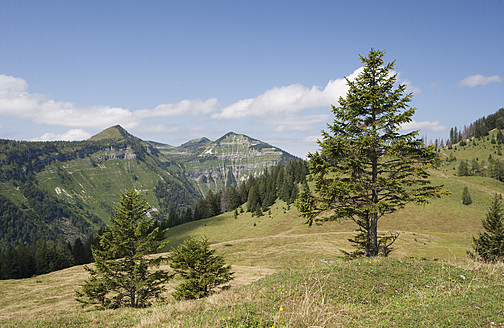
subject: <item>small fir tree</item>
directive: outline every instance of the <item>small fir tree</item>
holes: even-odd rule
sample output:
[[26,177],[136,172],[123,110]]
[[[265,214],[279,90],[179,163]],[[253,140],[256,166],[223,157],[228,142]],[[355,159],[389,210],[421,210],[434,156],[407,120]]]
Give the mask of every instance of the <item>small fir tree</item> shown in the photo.
[[459,176],[467,176],[469,175],[469,171],[468,164],[466,160],[462,160],[459,164],[457,174]]
[[468,252],[468,254],[471,258],[478,259],[488,262],[504,261],[504,220],[502,200],[502,195],[496,195],[484,220],[482,222],[485,231],[479,234],[477,238],[473,237],[473,248],[474,252]]
[[217,288],[233,279],[233,273],[230,265],[226,265],[223,257],[215,254],[215,250],[210,249],[208,240],[205,237],[200,240],[189,238],[182,244],[171,252],[169,258],[170,266],[185,280],[175,288],[176,290],[173,294],[174,298],[178,300],[183,299],[196,299],[204,297],[214,293]]
[[160,294],[165,290],[164,285],[172,276],[163,270],[152,271],[151,268],[159,266],[164,259],[160,256],[147,256],[164,246],[159,243],[159,228],[151,229],[156,219],[149,216],[151,208],[142,195],[133,189],[121,194],[119,205],[115,207],[110,226],[100,237],[100,248],[93,247],[94,267],[85,266],[91,277],[84,282],[81,290],[76,290],[77,300],[85,305],[95,304],[103,308],[133,307],[137,308],[148,306],[152,298],[160,298]]
[[466,185],[463,190],[462,197],[462,204],[464,205],[468,205],[472,204],[472,200],[468,189]]

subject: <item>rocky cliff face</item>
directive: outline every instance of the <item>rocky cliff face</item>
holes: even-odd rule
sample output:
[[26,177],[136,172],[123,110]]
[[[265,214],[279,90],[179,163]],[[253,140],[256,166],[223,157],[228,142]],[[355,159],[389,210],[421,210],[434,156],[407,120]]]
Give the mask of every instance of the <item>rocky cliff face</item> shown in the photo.
[[261,174],[266,168],[285,163],[296,158],[281,149],[242,134],[231,132],[214,141],[204,138],[194,139],[178,147],[167,147],[157,144],[158,150],[168,158],[174,158],[183,163],[186,176],[197,185],[199,190],[204,194],[209,190],[216,191],[228,185],[235,185],[245,180],[251,175]]

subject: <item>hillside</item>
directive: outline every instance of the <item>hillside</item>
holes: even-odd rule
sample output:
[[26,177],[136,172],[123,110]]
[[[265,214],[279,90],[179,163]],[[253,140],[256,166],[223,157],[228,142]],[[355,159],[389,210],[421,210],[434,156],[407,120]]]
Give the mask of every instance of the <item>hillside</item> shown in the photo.
[[[232,289],[204,300],[176,302],[167,294],[168,300],[151,308],[138,310],[127,309],[89,312],[73,301],[73,291],[87,277],[81,265],[29,279],[0,281],[4,296],[0,306],[0,325],[27,327],[52,326],[78,326],[99,327],[127,326],[146,327],[239,327],[247,323],[249,327],[362,326],[384,327],[397,326],[498,326],[503,324],[504,280],[502,264],[491,265],[469,262],[465,252],[471,249],[472,237],[482,230],[481,222],[495,193],[504,193],[504,183],[489,177],[456,175],[461,160],[487,157],[498,150],[492,144],[490,139],[479,142],[482,149],[459,145],[438,150],[442,157],[437,169],[433,169],[431,179],[434,184],[443,184],[451,194],[424,206],[410,205],[382,219],[379,224],[379,232],[400,231],[400,236],[389,259],[364,259],[348,262],[341,261],[341,249],[350,250],[351,246],[347,239],[354,234],[355,224],[350,221],[330,222],[307,227],[294,207],[278,200],[261,218],[246,212],[239,214],[236,219],[231,211],[212,218],[183,224],[169,229],[166,240],[174,247],[190,236],[207,236],[219,253],[223,253],[237,275]],[[461,197],[464,186],[469,187],[473,201],[472,205],[462,205]]]
[[230,133],[213,142],[206,138],[192,140],[178,147],[174,147],[154,142],[146,142],[132,135],[120,126],[113,126],[82,142],[29,142],[0,140],[0,198],[1,202],[0,249],[24,242],[31,243],[39,239],[56,239],[62,236],[68,241],[79,237],[84,239],[108,221],[120,193],[132,187],[142,191],[161,219],[167,219],[171,210],[182,216],[187,207],[193,207],[198,199],[210,190],[216,191],[225,186],[235,186],[250,175],[259,175],[266,168],[295,158],[280,149],[243,135]]
[[193,204],[198,198],[200,194],[185,177],[181,166],[168,160],[153,147],[128,133],[118,125],[108,129],[86,141],[78,142],[24,142],[0,140],[0,196],[2,200],[2,219],[0,227],[0,248],[22,242],[33,242],[39,239],[55,239],[61,236],[69,240],[79,237],[84,238],[107,222],[120,193],[132,187],[143,191],[150,203],[163,217],[171,207],[182,208]]
[[[169,229],[167,234],[168,250],[190,236],[206,236],[219,253],[224,255],[237,274],[232,289],[204,300],[176,302],[170,298],[165,302],[144,310],[89,311],[81,309],[73,299],[73,291],[87,277],[81,266],[22,280],[0,281],[0,289],[4,291],[0,309],[0,325],[28,327],[51,326],[78,326],[101,327],[124,326],[153,327],[239,327],[246,323],[249,327],[362,326],[466,326],[475,327],[504,325],[502,309],[504,305],[504,269],[502,264],[491,265],[469,262],[466,253],[471,247],[472,239],[482,228],[481,224],[494,194],[504,194],[504,183],[492,177],[503,158],[499,153],[498,130],[494,130],[487,136],[439,149],[440,161],[431,171],[431,182],[444,185],[451,194],[424,206],[410,205],[381,219],[379,223],[380,234],[398,230],[400,234],[389,259],[364,259],[348,262],[341,261],[341,249],[352,250],[348,238],[354,235],[355,224],[350,221],[328,222],[310,227],[306,226],[294,206],[278,201],[259,217],[247,212],[241,213],[236,217],[230,212],[211,218],[183,224]],[[122,170],[120,175],[127,175],[128,171],[116,157],[96,163],[100,170]],[[478,162],[479,175],[459,175],[460,164],[467,161],[471,169],[473,160]],[[212,142],[207,139],[199,139],[187,144],[196,154],[209,147]],[[180,148],[149,143],[153,154],[159,151],[157,159],[169,159],[159,149]],[[473,203],[465,206],[461,203],[464,186],[469,188]],[[183,176],[185,166],[170,162],[172,169],[178,168]],[[189,156],[191,152],[179,149],[179,156]],[[66,163],[67,172],[75,172]],[[70,197],[61,190],[60,197]],[[39,178],[45,169],[35,174]],[[75,198],[81,197],[64,190]],[[69,173],[74,180],[77,173]]]
[[[207,235],[215,248],[226,256],[237,276],[230,290],[203,300],[176,302],[171,299],[147,309],[128,309],[97,311],[82,309],[74,299],[73,291],[87,276],[82,267],[78,266],[49,274],[22,280],[0,281],[3,297],[0,303],[0,325],[27,327],[54,326],[77,326],[100,327],[126,326],[145,327],[240,327],[247,323],[249,327],[274,327],[339,326],[352,327],[371,326],[375,327],[406,326],[460,326],[481,327],[494,322],[497,326],[503,323],[504,289],[503,266],[469,262],[465,259],[465,250],[470,248],[471,230],[482,220],[478,216],[468,220],[452,215],[453,225],[438,232],[443,217],[434,217],[439,210],[435,203],[424,207],[415,206],[399,212],[392,222],[385,222],[381,229],[384,233],[391,227],[402,232],[391,259],[363,259],[347,262],[341,261],[339,249],[349,249],[348,239],[354,228],[350,222],[330,222],[320,226],[307,227],[294,209],[279,201],[271,209],[271,213],[261,217],[252,217],[250,213],[243,213],[235,220],[231,212],[213,218],[180,225],[169,230],[168,240],[175,246],[189,235]],[[456,191],[465,183],[455,180],[450,191]],[[453,209],[463,210],[463,205],[454,203]],[[474,202],[486,202],[487,195],[483,194],[483,198]],[[485,210],[481,208],[479,212],[484,215]]]
[[164,155],[177,161],[183,163],[186,176],[195,184],[202,194],[206,194],[210,190],[217,191],[226,186],[234,186],[244,181],[251,175],[260,175],[265,168],[285,163],[296,158],[283,150],[247,136],[231,132],[214,141],[204,138],[195,139],[176,147],[154,143],[150,143]]

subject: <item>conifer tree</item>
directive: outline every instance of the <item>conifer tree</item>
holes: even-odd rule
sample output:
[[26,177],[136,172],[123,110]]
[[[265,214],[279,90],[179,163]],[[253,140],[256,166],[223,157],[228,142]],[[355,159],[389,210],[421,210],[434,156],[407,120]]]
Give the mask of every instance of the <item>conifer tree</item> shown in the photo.
[[466,185],[463,190],[462,197],[462,204],[464,205],[468,205],[472,204],[472,200],[468,189]]
[[350,240],[358,249],[351,256],[369,256],[387,255],[390,251],[390,246],[397,237],[396,233],[390,236],[378,236],[378,220],[384,215],[395,211],[410,202],[427,203],[429,197],[440,196],[442,192],[442,186],[430,186],[428,170],[436,158],[436,153],[431,145],[424,148],[416,130],[402,135],[398,133],[402,125],[411,121],[416,108],[410,108],[408,104],[411,100],[412,94],[405,94],[406,85],[395,86],[397,74],[393,74],[394,63],[384,64],[383,57],[386,52],[372,49],[367,57],[359,56],[365,66],[354,81],[347,80],[349,87],[346,98],[339,98],[339,107],[332,106],[332,111],[335,117],[333,124],[328,124],[328,132],[322,130],[322,139],[319,143],[321,151],[309,155],[310,170],[315,180],[314,192],[304,191],[295,203],[310,225],[315,220],[336,220],[342,218],[352,218],[358,227],[358,234]]
[[482,221],[483,227],[485,231],[479,234],[477,238],[473,237],[473,248],[474,252],[468,252],[468,255],[472,258],[479,259],[488,262],[504,261],[504,218],[502,200],[502,196],[497,194],[494,198],[489,210],[486,215],[486,219]]
[[459,164],[457,174],[459,176],[467,176],[469,175],[469,171],[468,164],[466,160],[462,160]]
[[78,301],[86,305],[95,304],[104,308],[131,307],[144,307],[149,305],[152,298],[160,298],[160,294],[164,289],[164,283],[172,277],[166,271],[160,270],[152,271],[151,268],[158,266],[164,258],[160,256],[147,257],[147,255],[153,253],[162,247],[158,241],[159,237],[159,228],[151,230],[156,218],[150,215],[151,207],[140,193],[132,189],[121,195],[120,202],[114,209],[114,214],[110,219],[111,225],[100,237],[100,248],[93,247],[94,267],[84,266],[91,276],[84,283],[81,290],[76,291]]
[[189,238],[182,244],[171,252],[169,258],[170,266],[185,280],[175,288],[176,290],[172,295],[177,299],[196,299],[204,297],[214,293],[217,288],[233,279],[233,274],[230,265],[226,265],[223,257],[215,254],[215,250],[210,249],[208,239],[204,238],[200,240]]

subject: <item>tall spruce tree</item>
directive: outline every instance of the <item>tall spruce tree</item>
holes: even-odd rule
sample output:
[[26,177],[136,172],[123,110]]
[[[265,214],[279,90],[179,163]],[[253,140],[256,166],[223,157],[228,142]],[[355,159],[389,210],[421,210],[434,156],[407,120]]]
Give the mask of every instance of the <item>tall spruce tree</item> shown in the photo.
[[496,195],[486,216],[486,219],[482,221],[483,227],[485,231],[479,234],[477,238],[473,237],[473,247],[474,253],[469,251],[468,254],[471,258],[479,259],[488,262],[504,261],[504,217],[502,201],[502,195]]
[[332,111],[335,117],[333,124],[328,124],[328,132],[322,130],[322,140],[318,141],[321,151],[308,155],[311,173],[314,177],[314,192],[304,190],[296,202],[298,208],[309,224],[316,220],[320,221],[352,218],[358,226],[357,235],[350,240],[358,249],[349,255],[358,256],[364,255],[370,257],[388,254],[397,234],[386,236],[378,236],[378,220],[384,215],[395,211],[410,202],[427,203],[429,197],[440,196],[442,192],[442,186],[430,186],[427,170],[437,157],[432,145],[424,148],[416,130],[402,135],[398,133],[402,125],[411,121],[416,108],[410,108],[408,104],[411,100],[412,94],[405,94],[406,84],[395,86],[397,75],[393,73],[394,62],[385,65],[383,59],[385,52],[371,49],[367,57],[359,56],[364,66],[354,82],[347,79],[349,89],[345,99],[340,97],[338,107],[332,106]]
[[93,256],[95,260],[94,267],[85,266],[91,277],[84,282],[82,289],[76,291],[78,301],[86,305],[95,304],[104,308],[131,307],[144,307],[149,305],[152,298],[159,298],[161,293],[164,289],[164,283],[172,277],[164,270],[153,271],[152,268],[160,265],[164,258],[160,256],[146,256],[163,247],[158,241],[159,237],[159,228],[151,229],[156,219],[150,215],[151,207],[140,193],[132,189],[121,195],[119,206],[115,207],[110,226],[100,237],[100,248],[93,247]]

